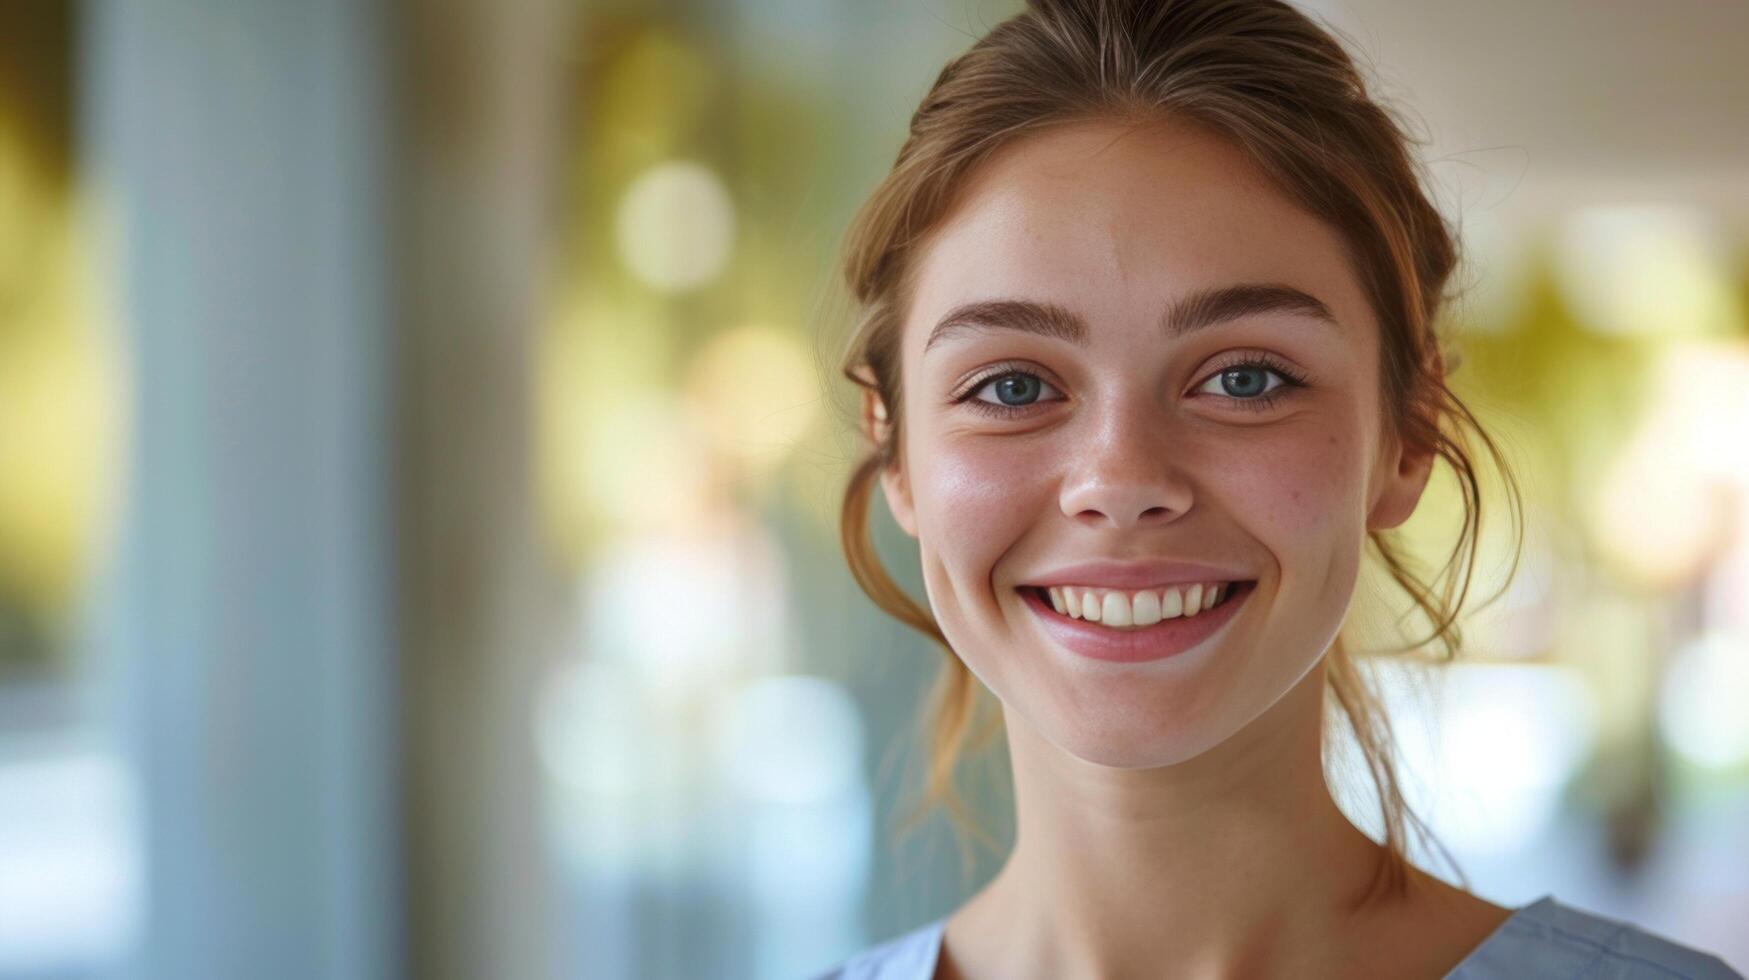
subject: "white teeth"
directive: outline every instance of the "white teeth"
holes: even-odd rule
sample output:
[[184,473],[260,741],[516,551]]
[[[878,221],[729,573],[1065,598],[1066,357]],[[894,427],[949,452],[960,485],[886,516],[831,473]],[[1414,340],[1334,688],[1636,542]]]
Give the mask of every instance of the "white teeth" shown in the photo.
[[1119,592],[1108,592],[1104,595],[1100,622],[1112,626],[1132,626],[1131,605],[1129,596]]
[[1162,619],[1175,618],[1184,614],[1182,595],[1178,589],[1166,589],[1162,595],[1162,606],[1161,613]]
[[1187,586],[1141,591],[1111,590],[1066,586],[1052,586],[1047,589],[1051,605],[1059,614],[1120,629],[1146,627],[1174,617],[1197,615],[1212,608],[1220,602],[1231,583],[1194,583]]
[[1152,625],[1161,621],[1161,606],[1159,594],[1151,591],[1145,591],[1136,594],[1132,603],[1134,626],[1145,626]]

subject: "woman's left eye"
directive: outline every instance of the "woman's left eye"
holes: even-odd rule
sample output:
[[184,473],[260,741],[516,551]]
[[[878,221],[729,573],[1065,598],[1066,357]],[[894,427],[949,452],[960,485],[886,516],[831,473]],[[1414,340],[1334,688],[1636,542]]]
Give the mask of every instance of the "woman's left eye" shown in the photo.
[[[1282,389],[1299,386],[1299,381],[1282,370],[1262,362],[1243,362],[1227,366],[1209,378],[1196,391],[1226,397],[1248,408],[1259,409],[1267,407],[1279,397]],[[1277,382],[1270,384],[1272,376]]]

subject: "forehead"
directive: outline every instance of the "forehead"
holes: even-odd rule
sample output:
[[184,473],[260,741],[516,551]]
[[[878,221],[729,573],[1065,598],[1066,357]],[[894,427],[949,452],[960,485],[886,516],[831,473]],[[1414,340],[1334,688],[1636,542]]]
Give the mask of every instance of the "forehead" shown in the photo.
[[1237,146],[1204,130],[1180,123],[1152,122],[1142,127],[1080,122],[1025,137],[983,164],[920,250],[904,345],[915,351],[936,316],[967,299],[1022,298],[1057,302],[1096,322],[1154,323],[1171,300],[1192,290],[1241,282],[1275,282],[1297,287],[1323,300],[1342,322],[1360,323],[1367,310],[1338,233],[1280,192]]

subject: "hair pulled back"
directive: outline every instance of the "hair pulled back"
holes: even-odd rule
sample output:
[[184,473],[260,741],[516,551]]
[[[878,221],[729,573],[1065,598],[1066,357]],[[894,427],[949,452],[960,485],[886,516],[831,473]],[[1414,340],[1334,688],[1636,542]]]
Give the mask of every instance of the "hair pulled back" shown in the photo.
[[[1426,194],[1408,135],[1390,108],[1370,96],[1364,77],[1331,31],[1280,0],[1029,0],[1024,11],[1002,22],[944,67],[914,113],[895,164],[855,215],[844,242],[843,271],[859,311],[841,361],[845,377],[877,394],[888,415],[875,444],[853,469],[843,500],[840,537],[854,579],[880,608],[938,643],[946,654],[925,725],[931,754],[923,804],[940,804],[964,828],[990,843],[968,818],[952,779],[967,742],[978,686],[935,622],[882,568],[868,535],[868,505],[881,470],[898,464],[905,429],[899,355],[902,324],[916,275],[916,247],[942,219],[975,167],[1003,147],[1053,125],[1091,120],[1141,126],[1166,117],[1200,124],[1237,144],[1284,193],[1339,232],[1379,327],[1383,420],[1411,449],[1430,450],[1451,467],[1461,493],[1465,517],[1451,556],[1429,583],[1416,578],[1390,531],[1367,532],[1376,559],[1433,627],[1421,644],[1438,642],[1449,660],[1462,642],[1456,621],[1473,576],[1482,510],[1481,485],[1471,458],[1471,435],[1487,450],[1504,480],[1516,531],[1523,526],[1517,488],[1496,445],[1446,382],[1457,358],[1442,348],[1434,327],[1458,258],[1456,238]],[[1397,893],[1407,884],[1406,827],[1430,836],[1406,803],[1396,775],[1389,723],[1341,634],[1327,656],[1326,685],[1362,752],[1376,789],[1384,833],[1378,887]],[[976,749],[995,733],[988,725],[968,746]]]

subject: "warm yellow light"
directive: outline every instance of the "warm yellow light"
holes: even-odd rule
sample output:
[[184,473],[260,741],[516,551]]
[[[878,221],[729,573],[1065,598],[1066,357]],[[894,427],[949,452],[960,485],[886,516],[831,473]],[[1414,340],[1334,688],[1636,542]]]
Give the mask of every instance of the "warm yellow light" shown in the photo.
[[602,540],[636,523],[659,523],[664,497],[677,488],[663,473],[681,467],[675,442],[702,439],[685,431],[686,422],[664,376],[674,338],[654,301],[613,300],[575,295],[557,299],[541,337],[537,399],[538,445],[537,458],[544,527],[550,545],[567,560],[580,564]]
[[78,210],[57,212],[50,226],[27,230],[37,251],[30,263],[39,278],[20,285],[0,335],[0,581],[42,609],[62,608],[78,594],[87,564],[101,547],[116,490],[119,423],[115,414],[120,380],[117,360],[99,315],[101,304]]
[[1613,335],[1722,336],[1735,332],[1744,323],[1744,306],[1735,291],[1728,266],[1723,229],[1716,218],[1694,208],[1649,205],[1583,208],[1562,225],[1555,257],[1555,274],[1565,299],[1581,322],[1600,332]]
[[712,478],[704,443],[670,392],[654,388],[622,392],[622,400],[611,416],[597,416],[581,449],[584,454],[585,493],[594,511],[620,534],[682,529],[698,522],[709,505]]
[[690,370],[684,392],[714,450],[757,470],[777,463],[795,447],[819,417],[821,393],[813,363],[795,337],[764,325],[751,325],[717,334],[701,349]]
[[674,161],[651,167],[631,183],[618,207],[616,227],[619,250],[628,267],[644,283],[661,292],[679,292],[699,287],[719,275],[728,259],[734,232],[734,210],[726,189],[713,171],[694,162]]
[[583,154],[581,161],[593,169],[644,164],[668,157],[689,140],[718,94],[720,75],[714,71],[707,53],[680,36],[653,25],[603,44],[600,54],[604,61],[600,86],[589,101],[591,147],[606,156],[597,160],[592,153]]
[[1695,342],[1662,351],[1655,373],[1652,400],[1638,431],[1610,467],[1591,505],[1590,528],[1603,556],[1627,579],[1646,588],[1667,589],[1679,586],[1698,573],[1723,544],[1727,529],[1726,494],[1734,480],[1749,482],[1749,447],[1742,434],[1749,429],[1749,346],[1730,342]]

